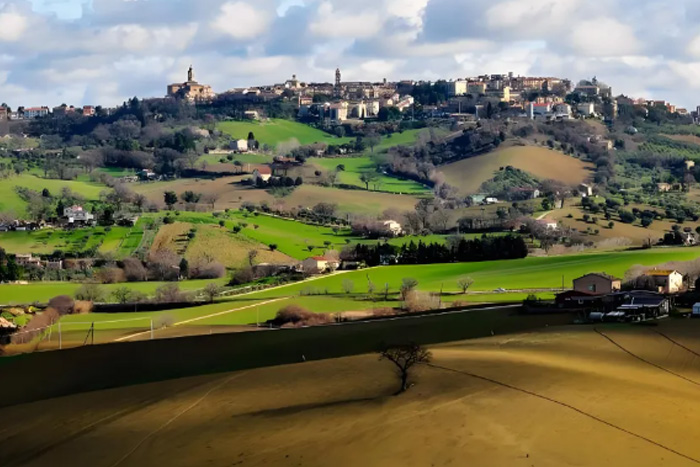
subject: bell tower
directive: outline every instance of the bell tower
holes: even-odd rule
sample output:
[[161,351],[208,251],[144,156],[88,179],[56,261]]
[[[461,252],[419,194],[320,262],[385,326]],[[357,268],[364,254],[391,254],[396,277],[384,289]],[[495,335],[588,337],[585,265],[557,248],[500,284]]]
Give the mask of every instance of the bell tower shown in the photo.
[[193,82],[194,80],[194,71],[192,66],[191,64],[188,70],[188,77],[187,81],[189,82]]
[[334,90],[336,99],[337,98],[341,98],[341,81],[342,83],[341,78],[342,78],[340,69],[338,68],[335,73],[335,86]]

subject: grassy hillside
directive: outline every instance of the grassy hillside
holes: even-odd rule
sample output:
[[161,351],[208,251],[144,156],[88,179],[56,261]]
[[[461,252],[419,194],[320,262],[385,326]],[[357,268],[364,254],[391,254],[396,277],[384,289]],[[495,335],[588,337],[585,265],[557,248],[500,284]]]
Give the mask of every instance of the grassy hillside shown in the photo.
[[24,214],[26,207],[26,202],[22,200],[16,192],[15,187],[24,187],[41,192],[45,187],[53,194],[59,194],[62,188],[66,187],[90,200],[98,199],[100,192],[107,188],[102,185],[89,182],[56,180],[52,179],[45,179],[29,174],[22,174],[24,175],[15,176],[4,179],[0,182],[0,212],[13,212],[19,215]]
[[274,119],[268,122],[242,121],[233,121],[221,122],[217,124],[217,129],[237,139],[247,139],[249,132],[253,132],[257,140],[262,144],[266,144],[273,147],[280,143],[295,139],[302,145],[316,143],[340,144],[351,141],[353,138],[339,138],[307,125],[287,120],[278,119]]
[[216,209],[237,209],[246,201],[258,204],[264,201],[272,205],[279,204],[289,208],[301,206],[306,207],[312,207],[320,202],[334,203],[338,205],[339,211],[346,213],[357,213],[378,214],[387,209],[393,207],[404,210],[413,209],[418,200],[415,196],[386,193],[369,193],[363,190],[346,190],[310,185],[304,185],[294,190],[292,194],[286,197],[277,199],[265,190],[245,186],[240,183],[244,176],[218,178],[214,180],[192,179],[185,179],[134,185],[133,190],[147,196],[149,200],[163,206],[163,192],[171,190],[179,194],[189,190],[206,195],[213,193],[218,195]]
[[[43,282],[24,285],[18,285],[0,284],[0,304],[16,304],[31,303],[35,301],[45,302],[56,296],[65,294],[72,295],[82,286],[78,283],[55,282]],[[214,281],[208,280],[201,280],[183,281],[178,283],[181,290],[188,291],[193,291],[203,289],[209,282],[216,282],[222,285],[226,282],[226,278]],[[126,285],[130,288],[148,295],[153,295],[156,289],[166,283],[161,282],[144,282],[140,283],[132,283]],[[116,289],[124,286],[126,284],[110,284],[103,287],[109,294]]]
[[527,172],[540,179],[555,179],[573,185],[584,181],[591,176],[590,165],[582,161],[547,148],[530,146],[513,146],[446,165],[439,169],[445,176],[448,183],[457,187],[464,193],[477,193],[482,184],[493,177],[501,167],[512,166]]
[[643,467],[694,465],[700,456],[700,445],[689,441],[700,436],[697,387],[692,383],[700,378],[697,367],[689,363],[699,351],[700,322],[663,322],[658,329],[687,349],[643,328],[614,327],[603,330],[614,342],[647,362],[636,359],[590,328],[553,328],[542,332],[502,336],[431,346],[434,366],[419,366],[410,378],[416,386],[396,397],[397,380],[392,365],[372,355],[300,363],[275,367],[194,377],[81,394],[1,409],[0,416],[14,422],[6,426],[3,436],[10,440],[0,454],[0,464],[16,465],[31,457],[34,465],[152,465],[156,464],[199,465],[206,458],[211,465],[228,465],[234,459],[242,465],[354,466],[359,465],[461,465],[496,466],[632,465]]
[[81,229],[69,231],[49,229],[31,232],[0,232],[0,247],[13,254],[31,253],[36,254],[49,254],[57,250],[61,250],[67,253],[78,253],[99,246],[98,251],[105,253],[112,253],[118,258],[129,256],[138,246],[143,235],[143,231],[138,228],[131,228],[114,226],[109,228],[99,227],[88,229]]
[[[338,181],[340,184],[352,185],[365,189],[367,185],[360,178],[362,173],[367,172],[375,173],[377,168],[377,163],[372,156],[361,156],[363,157],[341,158],[313,158],[308,162],[322,170],[329,171],[336,170],[337,166],[341,164],[344,166],[345,170],[339,172]],[[415,181],[393,177],[377,173],[378,180],[370,184],[370,189],[374,189],[389,192],[407,194],[423,194],[430,193],[431,190],[425,186]]]

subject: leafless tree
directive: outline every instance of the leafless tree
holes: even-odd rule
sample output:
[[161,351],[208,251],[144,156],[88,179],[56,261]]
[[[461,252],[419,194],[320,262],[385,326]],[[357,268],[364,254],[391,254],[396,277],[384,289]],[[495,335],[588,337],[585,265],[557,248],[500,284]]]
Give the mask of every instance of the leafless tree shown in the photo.
[[255,263],[255,261],[258,255],[258,251],[254,249],[253,249],[248,252],[248,260],[250,267],[253,267]]
[[426,349],[415,343],[393,346],[384,348],[380,353],[380,360],[386,359],[395,365],[400,379],[400,388],[396,394],[400,394],[406,391],[409,387],[409,383],[408,379],[411,368],[418,364],[424,364],[429,363],[432,359],[432,354]]
[[106,296],[105,290],[99,285],[95,283],[86,283],[77,290],[74,297],[78,300],[93,302],[100,302],[104,300]]
[[342,286],[343,290],[346,294],[350,294],[353,292],[354,288],[354,283],[352,280],[346,279],[342,281]]
[[418,281],[413,278],[403,278],[401,287],[400,291],[402,299],[406,299],[409,293],[415,290],[418,285]]
[[212,210],[216,209],[215,208],[216,202],[217,202],[219,198],[219,194],[215,193],[209,193],[211,194],[207,194],[204,198],[204,201],[209,204]]
[[202,292],[209,303],[213,303],[218,295],[222,292],[221,287],[215,283],[208,283]]
[[123,260],[123,268],[126,280],[130,282],[141,282],[147,280],[147,271],[140,260],[136,258],[127,258]]
[[474,280],[470,277],[463,277],[457,280],[457,282],[463,294],[466,294],[469,288],[474,282]]

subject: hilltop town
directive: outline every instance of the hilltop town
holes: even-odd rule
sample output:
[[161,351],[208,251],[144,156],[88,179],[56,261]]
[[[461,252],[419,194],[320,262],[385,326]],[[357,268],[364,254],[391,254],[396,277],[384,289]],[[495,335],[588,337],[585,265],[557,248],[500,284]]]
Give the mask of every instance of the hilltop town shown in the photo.
[[[430,82],[406,80],[394,82],[343,82],[341,70],[336,70],[334,83],[309,83],[299,80],[296,75],[283,83],[230,89],[216,94],[210,85],[197,83],[193,67],[189,67],[186,82],[167,85],[167,97],[202,105],[218,101],[241,101],[253,104],[285,99],[293,101],[297,107],[299,118],[326,120],[335,123],[380,118],[381,109],[416,112],[432,117],[479,118],[489,104],[507,108],[529,118],[560,119],[600,116],[610,121],[617,117],[619,105],[632,106],[637,109],[662,108],[673,114],[698,120],[699,114],[697,109],[691,112],[663,100],[652,100],[641,97],[629,97],[622,94],[615,96],[611,87],[594,78],[581,80],[575,85],[568,78],[516,76],[512,73],[461,78]],[[21,106],[14,110],[0,105],[0,121],[21,121],[51,116],[58,118],[72,113],[88,117],[110,113],[116,110],[96,105],[86,105],[79,107],[64,104],[53,108],[47,106],[29,107]],[[252,110],[247,117],[256,119],[260,112]],[[420,102],[415,107],[417,95]]]

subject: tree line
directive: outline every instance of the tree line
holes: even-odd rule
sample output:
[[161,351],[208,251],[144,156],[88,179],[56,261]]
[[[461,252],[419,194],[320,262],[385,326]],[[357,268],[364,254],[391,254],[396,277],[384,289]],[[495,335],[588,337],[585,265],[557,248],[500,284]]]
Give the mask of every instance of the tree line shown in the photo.
[[396,246],[386,243],[374,245],[358,244],[346,248],[341,255],[342,260],[361,262],[371,266],[386,264],[412,265],[460,262],[476,262],[525,258],[528,254],[528,249],[524,239],[516,234],[505,236],[486,236],[469,240],[464,238],[443,244],[435,242],[426,243],[421,240],[417,242],[412,241],[401,246]]

